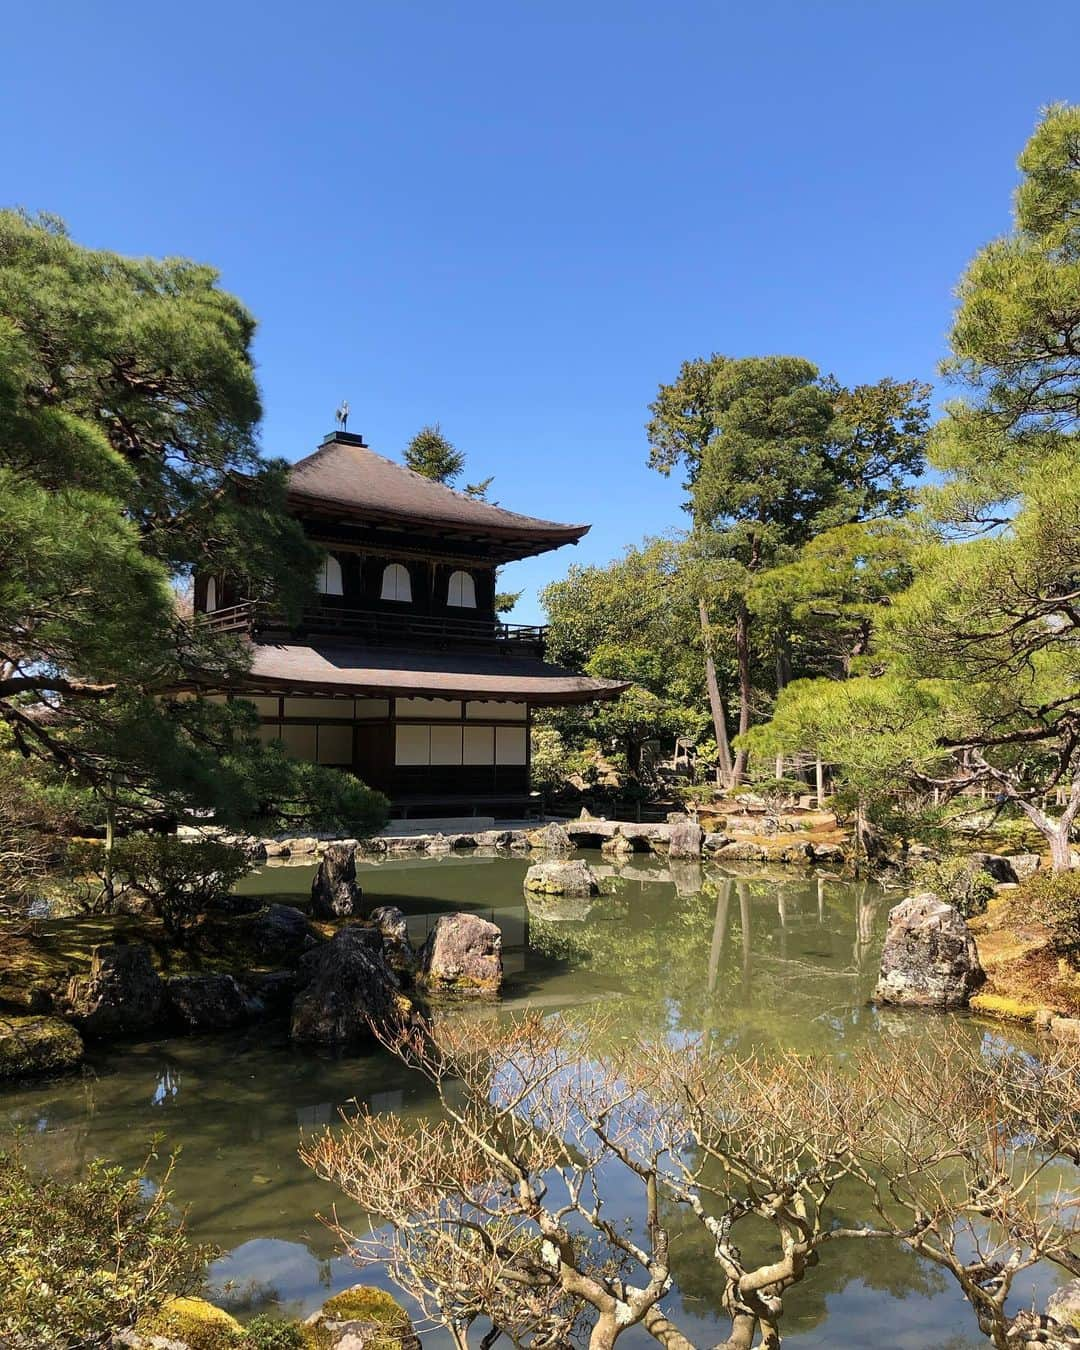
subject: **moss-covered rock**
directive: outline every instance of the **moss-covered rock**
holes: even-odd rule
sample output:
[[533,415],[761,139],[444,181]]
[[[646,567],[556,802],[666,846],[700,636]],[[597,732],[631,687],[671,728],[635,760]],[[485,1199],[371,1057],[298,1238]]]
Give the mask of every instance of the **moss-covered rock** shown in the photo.
[[61,1071],[72,1068],[83,1059],[84,1049],[82,1038],[74,1027],[58,1018],[32,1015],[0,1016],[0,1080]]
[[168,1300],[160,1310],[139,1322],[135,1330],[145,1337],[160,1336],[180,1341],[191,1350],[245,1350],[246,1343],[243,1328],[231,1315],[203,1299],[188,1297],[179,1297]]
[[348,1336],[358,1337],[366,1350],[420,1350],[420,1343],[407,1313],[389,1292],[373,1286],[357,1285],[332,1296],[304,1326],[309,1350],[332,1350]]

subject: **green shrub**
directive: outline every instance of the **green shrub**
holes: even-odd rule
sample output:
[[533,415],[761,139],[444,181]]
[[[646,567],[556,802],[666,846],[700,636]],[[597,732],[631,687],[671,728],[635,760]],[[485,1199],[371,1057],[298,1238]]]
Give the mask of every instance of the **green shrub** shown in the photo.
[[96,877],[99,890],[111,889],[113,902],[133,896],[141,898],[162,921],[169,935],[179,941],[197,917],[226,895],[253,866],[243,849],[214,839],[186,841],[172,836],[134,834],[116,840],[108,853],[101,843],[83,843],[72,848],[70,855],[70,866]]
[[130,1326],[173,1293],[190,1287],[200,1274],[208,1252],[190,1246],[171,1209],[167,1185],[147,1197],[140,1176],[95,1160],[76,1181],[63,1182],[29,1168],[17,1149],[0,1153],[0,1343],[10,1350],[95,1350],[108,1344],[112,1333]]
[[759,782],[739,785],[732,790],[731,795],[735,797],[748,796],[759,796],[772,808],[795,805],[799,797],[811,792],[810,787],[801,779],[785,778],[767,778]]
[[259,1314],[247,1326],[243,1344],[244,1350],[304,1350],[307,1343],[301,1325],[294,1321],[285,1321],[266,1314]]
[[936,862],[924,862],[913,872],[913,881],[916,889],[931,891],[950,904],[966,918],[983,913],[995,892],[995,881],[972,859],[959,855]]
[[1080,869],[1052,872],[1038,871],[1024,883],[1017,897],[1017,903],[1048,929],[1054,950],[1075,964],[1080,962]]

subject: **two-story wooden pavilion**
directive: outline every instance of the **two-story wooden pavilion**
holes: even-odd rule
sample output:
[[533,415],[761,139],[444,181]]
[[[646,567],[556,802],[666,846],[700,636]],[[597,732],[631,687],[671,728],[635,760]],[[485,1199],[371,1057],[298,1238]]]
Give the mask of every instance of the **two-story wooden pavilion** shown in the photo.
[[234,592],[225,577],[197,576],[194,607],[217,629],[246,634],[253,647],[251,668],[241,685],[208,696],[250,698],[261,715],[261,734],[300,758],[347,768],[389,795],[398,813],[480,813],[522,806],[529,793],[529,732],[532,708],[615,698],[626,685],[587,678],[545,662],[545,629],[501,622],[495,611],[496,569],[506,563],[578,541],[590,527],[535,519],[460,493],[372,452],[360,435],[338,431],[292,468],[288,507],[326,554],[317,579],[318,603],[305,610],[300,625],[289,630],[280,616]]

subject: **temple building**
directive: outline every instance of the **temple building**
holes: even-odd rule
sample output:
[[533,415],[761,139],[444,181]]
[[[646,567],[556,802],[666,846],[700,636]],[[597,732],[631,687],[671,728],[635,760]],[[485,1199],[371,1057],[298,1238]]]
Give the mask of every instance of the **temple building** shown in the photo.
[[533,708],[614,698],[626,685],[577,675],[545,661],[545,628],[501,622],[495,610],[496,572],[501,565],[578,541],[590,528],[532,518],[453,490],[373,452],[359,435],[338,430],[291,469],[287,504],[310,538],[327,551],[316,580],[317,599],[292,628],[271,608],[235,593],[226,577],[196,576],[194,606],[215,629],[244,634],[253,647],[251,668],[240,685],[210,692],[210,698],[249,698],[261,716],[260,734],[297,757],[350,770],[389,796],[397,815],[492,813],[522,809],[529,799],[530,722]]

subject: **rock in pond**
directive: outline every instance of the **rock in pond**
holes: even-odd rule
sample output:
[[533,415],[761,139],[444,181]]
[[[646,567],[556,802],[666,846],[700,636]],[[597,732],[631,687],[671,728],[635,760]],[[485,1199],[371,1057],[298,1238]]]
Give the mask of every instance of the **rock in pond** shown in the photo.
[[502,935],[498,926],[474,914],[455,913],[442,916],[437,920],[420,952],[418,981],[430,993],[448,993],[470,995],[483,995],[497,992],[502,983]]
[[330,1046],[350,1046],[372,1039],[372,1024],[392,1026],[410,1011],[409,1001],[401,994],[398,980],[387,963],[378,931],[356,925],[340,929],[331,941],[309,953],[303,963],[308,981],[296,996],[292,1008],[291,1033],[293,1040]]
[[527,839],[529,848],[551,854],[568,854],[572,852],[574,845],[565,827],[557,822],[551,822],[542,828],[528,834]]
[[0,1014],[0,1080],[58,1072],[75,1067],[83,1059],[84,1049],[82,1038],[73,1026],[58,1018],[45,1016]]
[[171,1019],[184,1031],[193,1033],[210,1032],[235,1028],[248,1020],[252,1013],[252,1008],[234,975],[222,973],[177,975],[165,981]]
[[697,822],[689,819],[682,819],[671,824],[668,839],[668,856],[672,859],[697,859],[701,857],[704,832]]
[[910,896],[891,910],[878,983],[872,999],[878,1003],[948,1008],[965,1007],[971,995],[985,980],[974,938],[960,913],[931,892]]
[[588,897],[598,895],[599,887],[597,876],[583,860],[564,861],[547,861],[534,864],[527,871],[524,883],[525,890],[546,894]]
[[138,1034],[157,1029],[163,1020],[166,1005],[164,985],[153,965],[148,946],[140,943],[116,943],[94,947],[89,974],[71,977],[67,991],[67,1003],[73,1020],[86,1036],[101,1038]]
[[406,1312],[388,1292],[372,1286],[357,1285],[332,1296],[319,1311],[307,1319],[305,1326],[311,1328],[318,1338],[311,1343],[331,1350],[421,1350],[421,1343]]
[[326,849],[321,858],[311,890],[311,910],[315,918],[325,920],[352,916],[359,911],[363,891],[356,882],[355,859],[356,847],[343,843],[332,843]]
[[392,968],[411,971],[415,963],[415,954],[409,938],[406,916],[401,909],[395,906],[380,906],[373,910],[369,917],[370,922],[381,935],[385,954]]
[[113,1342],[137,1350],[173,1350],[178,1346],[183,1350],[224,1350],[242,1344],[243,1328],[230,1314],[201,1298],[193,1297],[174,1297],[168,1299],[159,1310],[140,1318],[133,1330],[122,1334]]
[[296,907],[274,903],[236,921],[235,933],[239,945],[258,959],[274,964],[294,965],[304,953],[323,941],[304,913]]

